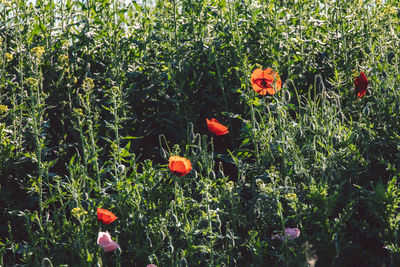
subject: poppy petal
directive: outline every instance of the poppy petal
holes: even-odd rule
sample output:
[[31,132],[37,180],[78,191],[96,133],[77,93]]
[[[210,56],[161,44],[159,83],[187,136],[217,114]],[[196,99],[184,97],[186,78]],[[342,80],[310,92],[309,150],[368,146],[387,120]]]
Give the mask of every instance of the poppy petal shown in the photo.
[[265,95],[267,94],[272,95],[279,91],[281,88],[281,84],[282,86],[281,80],[279,76],[276,72],[269,68],[268,68],[264,70],[258,69],[254,70],[251,77],[251,81],[253,89],[255,92],[261,95]]
[[228,128],[225,126],[219,123],[218,120],[217,120],[213,118],[213,119],[210,120],[206,119],[207,127],[209,131],[217,136],[225,135],[225,134],[229,133]]
[[118,243],[113,240],[112,240],[111,236],[108,231],[104,232],[100,232],[98,233],[97,244],[102,247],[105,252],[109,252],[113,251],[119,247]]
[[97,211],[97,215],[98,221],[99,221],[104,224],[109,224],[115,221],[118,218],[112,212],[106,209],[98,208]]
[[361,98],[362,97],[366,94],[369,82],[364,72],[362,71],[358,77],[354,80],[355,89],[357,96],[357,97]]
[[183,157],[175,156],[171,156],[169,159],[169,164],[168,166],[172,173],[173,173],[178,176],[183,176],[189,173],[190,172],[192,168],[190,160]]
[[271,237],[271,239],[279,239],[283,241],[285,238],[285,236],[288,240],[292,240],[300,236],[300,229],[296,228],[286,228],[284,232],[284,236],[283,234],[276,234]]

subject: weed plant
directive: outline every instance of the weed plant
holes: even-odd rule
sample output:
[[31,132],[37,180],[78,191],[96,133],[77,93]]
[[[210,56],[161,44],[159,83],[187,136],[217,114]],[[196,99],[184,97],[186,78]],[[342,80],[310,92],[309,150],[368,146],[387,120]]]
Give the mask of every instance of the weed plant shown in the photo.
[[[400,6],[398,1],[361,0],[357,1],[277,0],[266,1],[234,0],[159,0],[154,2],[106,0],[0,0],[0,266],[145,266],[151,263],[161,266],[397,266],[400,262],[400,192],[399,188],[400,170]],[[281,90],[273,95],[260,96],[252,90],[250,79],[255,68],[271,68],[278,72],[283,82]],[[190,159],[193,169],[186,176],[176,177],[168,168],[168,159],[175,154]],[[108,231],[121,248],[106,254],[96,242],[99,231]],[[353,82],[362,70],[367,75],[369,83],[367,96],[357,98]],[[228,127],[229,134],[218,137],[207,131],[206,119],[215,118]],[[98,207],[112,211],[118,218],[110,224],[100,224],[95,216]],[[282,235],[286,228],[298,228],[301,235],[294,239]]]

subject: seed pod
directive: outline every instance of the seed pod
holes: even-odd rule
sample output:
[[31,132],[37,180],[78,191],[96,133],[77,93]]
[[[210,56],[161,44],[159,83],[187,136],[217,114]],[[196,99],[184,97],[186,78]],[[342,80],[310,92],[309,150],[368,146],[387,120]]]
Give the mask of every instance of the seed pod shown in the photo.
[[184,258],[182,258],[181,261],[181,266],[183,267],[188,266],[187,260]]
[[211,180],[215,180],[216,178],[215,172],[213,171],[211,171],[209,175]]
[[364,116],[368,117],[370,112],[369,106],[367,105],[366,105],[363,110],[363,112]]
[[168,247],[168,251],[171,255],[174,251],[174,248],[172,244],[171,243]]
[[162,148],[160,148],[160,153],[162,158],[167,159],[168,158],[167,155],[166,151]]
[[145,242],[149,247],[152,247],[152,243],[150,238],[148,235]]

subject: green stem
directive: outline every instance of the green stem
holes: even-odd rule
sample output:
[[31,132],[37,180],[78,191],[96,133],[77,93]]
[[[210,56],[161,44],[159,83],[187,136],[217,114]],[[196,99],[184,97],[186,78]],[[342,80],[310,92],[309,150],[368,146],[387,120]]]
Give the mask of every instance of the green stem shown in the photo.
[[97,146],[94,138],[93,123],[91,119],[89,119],[88,124],[89,135],[90,139],[91,147],[91,154],[94,158],[94,163],[95,171],[97,179],[98,186],[101,187],[100,173],[98,161]]
[[118,166],[116,166],[120,164],[120,159],[119,155],[120,151],[120,146],[119,127],[119,121],[118,110],[117,99],[119,96],[119,92],[113,92],[113,107],[114,123],[114,127],[113,125],[114,130],[115,140],[117,149],[117,153],[114,153],[114,167],[115,177],[117,177],[118,173]]
[[210,204],[209,197],[209,189],[208,187],[209,183],[207,183],[206,186],[206,192],[207,212],[208,226],[211,238],[209,245],[210,253],[210,257],[211,261],[210,265],[213,266],[214,266],[213,259],[213,249],[214,241],[213,234],[212,223],[210,207],[209,202]]
[[276,202],[278,209],[278,214],[280,221],[283,233],[282,234],[284,238],[283,249],[284,247],[284,253],[285,265],[288,266],[288,260],[287,262],[288,257],[287,252],[287,240],[285,232],[285,223],[282,210],[282,205],[280,201],[280,192],[276,192],[276,182],[273,176],[271,174],[271,181],[276,198]]
[[[14,122],[19,122],[20,126],[18,128],[18,126],[14,124],[15,130],[15,134],[14,139],[16,142],[16,153],[21,152],[22,152],[22,134],[20,134],[22,130],[21,127],[23,119],[23,103],[24,87],[23,82],[24,84],[24,75],[23,60],[23,56],[21,55],[24,55],[22,47],[22,39],[21,28],[21,24],[19,19],[17,19],[17,23],[18,31],[18,43],[17,45],[19,53],[21,56],[19,58],[19,68],[20,92],[20,98],[19,105],[16,101],[19,112],[18,117],[19,115],[19,120],[14,120]],[[17,14],[20,10],[18,7],[17,12]],[[20,17],[16,16],[16,18]]]
[[82,148],[83,160],[86,174],[87,176],[88,164],[86,148],[86,144],[85,139],[83,133],[82,124],[79,113],[78,115],[77,113],[78,127],[80,135],[81,144]]
[[41,92],[40,88],[43,87],[43,78],[40,71],[38,66],[39,62],[36,63],[35,73],[39,80],[37,84],[30,88],[30,94],[32,102],[31,111],[31,115],[33,131],[35,147],[35,155],[37,164],[38,176],[37,181],[38,185],[39,203],[39,217],[41,220],[43,213],[43,197],[42,190],[43,192],[42,185],[43,176],[42,155],[42,142],[40,138],[40,130],[39,128],[41,124],[42,113],[42,109],[40,92]]
[[178,53],[178,45],[177,32],[177,28],[176,11],[176,0],[173,0],[173,8],[174,24],[174,34],[175,50],[176,48],[175,52]]
[[228,103],[227,98],[225,92],[225,90],[222,77],[220,70],[220,69],[216,55],[214,47],[212,48],[212,52],[214,59],[214,61],[216,66],[218,81],[221,88],[222,96],[223,96],[224,106],[226,111],[229,111]]

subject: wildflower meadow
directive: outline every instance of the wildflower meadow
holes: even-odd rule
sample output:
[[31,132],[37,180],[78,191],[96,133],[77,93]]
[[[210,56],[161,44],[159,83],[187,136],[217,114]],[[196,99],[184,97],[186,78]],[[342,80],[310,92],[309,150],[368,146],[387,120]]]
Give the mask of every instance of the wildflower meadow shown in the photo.
[[353,266],[400,266],[400,2],[396,0],[147,0],[0,0],[0,266],[131,266],[135,267],[234,266]]

